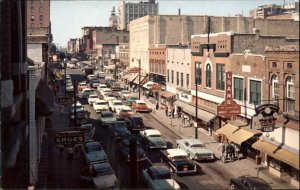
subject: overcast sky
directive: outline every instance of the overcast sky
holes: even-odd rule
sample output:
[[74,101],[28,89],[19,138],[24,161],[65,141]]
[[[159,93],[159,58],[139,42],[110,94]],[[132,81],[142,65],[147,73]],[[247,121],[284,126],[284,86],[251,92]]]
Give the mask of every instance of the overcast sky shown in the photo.
[[[97,0],[92,1],[86,0],[51,0],[50,15],[53,38],[53,42],[59,46],[63,47],[67,47],[67,41],[71,38],[77,38],[82,37],[81,30],[82,26],[108,26],[109,22],[109,18],[113,6],[115,6],[116,12],[122,1],[110,0],[111,1]],[[245,16],[249,16],[249,10],[256,8],[260,5],[271,4],[276,4],[283,5],[284,0],[179,0],[156,0],[159,4],[159,15],[177,15],[179,7],[181,10],[181,15],[198,15],[221,16],[234,16],[237,14],[242,14]],[[295,2],[295,0],[285,0],[286,3]],[[125,2],[133,2],[132,0]]]

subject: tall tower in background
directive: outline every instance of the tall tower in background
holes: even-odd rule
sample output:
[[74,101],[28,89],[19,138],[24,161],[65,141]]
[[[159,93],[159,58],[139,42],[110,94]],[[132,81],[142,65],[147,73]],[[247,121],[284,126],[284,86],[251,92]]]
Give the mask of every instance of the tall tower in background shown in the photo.
[[118,16],[116,16],[115,11],[115,7],[113,7],[111,13],[111,15],[109,19],[109,27],[113,27],[117,28],[118,24]]
[[150,0],[147,2],[142,2],[142,1],[138,3],[129,3],[131,2],[126,3],[123,1],[121,6],[119,6],[118,15],[119,15],[118,28],[118,29],[122,30],[126,29],[126,30],[130,29],[128,27],[129,22],[135,19],[146,16],[147,15],[157,15],[159,14],[158,7],[158,3],[155,3],[155,0]]
[[48,27],[50,26],[50,0],[28,0],[26,1],[27,5],[27,28],[31,28]]

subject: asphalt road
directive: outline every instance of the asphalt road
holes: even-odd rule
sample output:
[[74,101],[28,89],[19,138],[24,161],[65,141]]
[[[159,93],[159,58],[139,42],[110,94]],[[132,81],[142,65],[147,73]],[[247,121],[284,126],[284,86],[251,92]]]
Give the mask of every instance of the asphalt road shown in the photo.
[[[110,137],[110,134],[107,128],[101,127],[98,120],[98,116],[93,109],[91,105],[90,107],[85,100],[80,102],[84,104],[85,109],[90,113],[90,118],[89,122],[96,126],[96,140],[100,141],[104,148],[109,158],[109,160],[115,172],[117,177],[122,185],[126,188],[130,188],[130,164],[123,159],[120,155],[118,147],[118,143]],[[202,168],[199,174],[191,176],[184,176],[180,177],[174,174],[173,176],[180,184],[182,189],[229,189],[229,180],[233,176],[217,164],[213,162],[204,162],[199,164]],[[175,141],[180,137],[175,134],[179,130],[174,126],[174,130],[170,130],[157,121],[154,117],[147,113],[136,113],[143,118],[146,127],[154,128],[159,130],[168,143],[168,146],[171,147],[175,145]],[[147,156],[149,160],[152,164],[165,165],[164,163],[161,163],[158,150],[149,150],[144,147],[143,148],[146,152]],[[74,69],[66,71],[71,75],[72,80],[81,80],[83,79],[78,69]],[[141,170],[149,167],[149,162],[145,161],[138,164],[139,173],[140,175]],[[146,188],[142,184],[140,179],[138,179],[139,188]]]

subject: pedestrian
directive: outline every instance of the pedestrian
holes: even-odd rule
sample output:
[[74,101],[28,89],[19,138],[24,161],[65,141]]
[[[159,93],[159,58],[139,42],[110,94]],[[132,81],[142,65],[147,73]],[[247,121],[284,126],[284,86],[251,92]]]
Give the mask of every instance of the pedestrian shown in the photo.
[[185,114],[182,114],[182,125],[185,126]]
[[239,161],[240,149],[238,146],[239,145],[234,144],[234,151],[235,155],[234,153],[235,159],[236,157]]
[[231,162],[233,159],[233,151],[234,147],[232,145],[230,141],[227,147],[227,157],[225,157],[230,159]]
[[168,106],[165,106],[165,112],[167,118],[168,116]]
[[64,156],[63,155],[64,147],[60,146],[59,149],[60,153],[60,157]]
[[175,109],[173,106],[171,109],[171,116],[174,120]]
[[218,147],[218,151],[219,149],[221,153],[221,160],[223,156],[224,158],[225,152],[225,143],[223,142],[221,142]]
[[74,154],[74,151],[72,147],[68,147],[67,150],[67,158],[70,166],[72,163],[73,158]]
[[160,109],[159,108],[159,103],[157,101],[156,106],[156,110]]

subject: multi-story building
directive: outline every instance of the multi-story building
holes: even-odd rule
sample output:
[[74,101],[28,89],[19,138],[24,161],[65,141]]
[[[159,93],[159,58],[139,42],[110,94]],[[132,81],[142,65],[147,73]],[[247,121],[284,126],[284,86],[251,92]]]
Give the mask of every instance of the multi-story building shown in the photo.
[[[152,44],[179,44],[177,43],[187,44],[191,42],[191,35],[205,33],[209,19],[211,24],[211,31],[218,32],[233,31],[239,33],[253,34],[253,31],[259,31],[261,35],[272,35],[295,36],[299,37],[299,22],[291,20],[277,20],[255,19],[247,17],[219,17],[197,16],[175,15],[162,15],[154,16],[150,15],[131,21],[129,25],[130,31],[130,59],[134,58],[141,59],[142,68],[144,72],[149,72],[149,45]],[[132,67],[138,67],[138,62],[130,62]],[[240,45],[252,47],[251,43],[244,43]]]
[[158,7],[158,3],[155,3],[155,0],[150,0],[147,2],[143,2],[141,1],[137,3],[131,2],[127,2],[123,1],[121,6],[119,6],[118,12],[119,10],[118,17],[118,29],[121,30],[127,30],[129,29],[128,25],[130,22],[131,21],[138,18],[143,17],[147,15],[158,15],[159,13]]
[[266,47],[265,54],[265,79],[263,91],[265,95],[264,99],[261,100],[261,104],[274,104],[280,106],[276,118],[276,128],[270,132],[264,132],[260,140],[253,144],[254,148],[260,151],[259,157],[261,156],[263,164],[267,166],[270,172],[277,176],[289,181],[293,185],[297,188],[299,188],[299,113],[299,46],[281,46],[273,47]]
[[111,16],[109,18],[109,27],[119,28],[118,27],[118,17],[115,13],[115,7],[113,7],[111,12]]
[[121,64],[123,68],[129,67],[130,60],[129,57],[130,57],[129,54],[130,50],[129,49],[130,45],[129,47],[129,43],[119,43],[119,54],[120,64]]
[[77,41],[76,37],[75,39],[70,38],[70,40],[68,42],[68,48],[67,46],[68,50],[67,49],[68,53],[74,54],[76,51],[76,39]]
[[95,27],[97,26],[91,27],[86,26],[81,28],[82,32],[82,47],[83,51],[86,51],[86,53],[90,53],[92,51],[93,47],[93,36],[92,34],[94,30],[101,28],[102,27]]
[[47,27],[50,27],[50,0],[28,0],[27,2],[26,0],[27,12],[27,28]]

